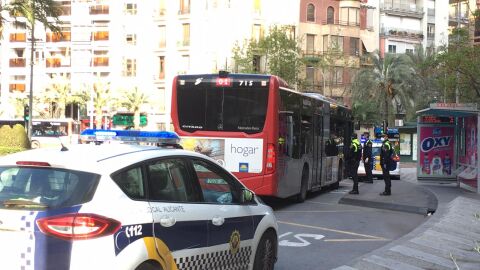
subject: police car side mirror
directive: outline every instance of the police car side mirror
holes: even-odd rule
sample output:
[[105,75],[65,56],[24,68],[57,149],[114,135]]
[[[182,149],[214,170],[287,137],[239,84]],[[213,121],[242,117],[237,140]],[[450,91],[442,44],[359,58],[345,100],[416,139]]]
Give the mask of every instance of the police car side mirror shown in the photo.
[[246,204],[253,203],[254,201],[254,196],[255,196],[253,192],[247,189],[243,189],[241,199],[242,199],[242,203]]

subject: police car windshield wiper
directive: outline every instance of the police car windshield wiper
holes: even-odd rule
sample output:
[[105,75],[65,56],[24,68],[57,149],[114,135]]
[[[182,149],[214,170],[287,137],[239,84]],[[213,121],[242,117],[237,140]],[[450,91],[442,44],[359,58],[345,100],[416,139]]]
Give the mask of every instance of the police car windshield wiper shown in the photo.
[[35,200],[30,200],[21,198],[19,199],[11,199],[3,201],[2,204],[6,207],[24,207],[43,208],[48,208],[48,205],[38,202]]

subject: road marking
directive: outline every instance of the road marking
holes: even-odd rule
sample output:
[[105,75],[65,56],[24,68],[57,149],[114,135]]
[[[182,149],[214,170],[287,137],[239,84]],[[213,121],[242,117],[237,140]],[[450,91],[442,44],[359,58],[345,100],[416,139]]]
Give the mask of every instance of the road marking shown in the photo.
[[[305,247],[310,245],[311,243],[303,238],[312,238],[315,240],[320,240],[324,238],[325,237],[324,235],[316,234],[310,234],[302,233],[300,234],[295,234],[293,237],[299,241],[299,242],[284,240],[279,241],[279,245],[281,246],[298,247]],[[290,233],[283,234],[278,238],[288,235],[292,232],[288,232]]]
[[318,202],[310,200],[307,200],[304,202],[309,203],[315,204],[330,205],[338,205],[338,203],[328,203]]
[[274,212],[277,213],[326,213],[345,212],[357,212],[362,211],[360,212],[371,211],[377,211],[375,210],[364,210],[366,211],[360,210],[282,210],[278,211],[278,210]]
[[307,228],[316,229],[320,230],[333,232],[355,236],[361,237],[369,239],[384,240],[388,240],[388,239],[381,237],[364,234],[361,234],[347,231],[332,229],[324,227],[314,226],[296,223],[281,221],[277,221],[277,223]]
[[327,239],[323,241],[328,242],[362,242],[367,241],[365,242],[372,241],[390,241],[390,239],[386,239],[384,238],[382,239]]

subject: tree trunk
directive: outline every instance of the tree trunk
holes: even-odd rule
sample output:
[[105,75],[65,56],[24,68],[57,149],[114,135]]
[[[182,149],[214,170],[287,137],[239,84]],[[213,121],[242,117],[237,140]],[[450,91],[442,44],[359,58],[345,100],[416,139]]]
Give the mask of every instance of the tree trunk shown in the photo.
[[135,110],[134,113],[134,118],[133,120],[134,124],[134,128],[135,130],[139,130],[140,128],[140,112],[137,110]]
[[[387,129],[388,125],[388,118],[389,114],[388,101],[389,101],[388,98],[388,94],[385,98],[385,118],[384,116],[385,122],[385,126]],[[386,130],[383,131],[386,132]]]
[[103,112],[101,108],[100,109],[96,109],[95,112],[95,125],[96,129],[102,129],[102,124]]

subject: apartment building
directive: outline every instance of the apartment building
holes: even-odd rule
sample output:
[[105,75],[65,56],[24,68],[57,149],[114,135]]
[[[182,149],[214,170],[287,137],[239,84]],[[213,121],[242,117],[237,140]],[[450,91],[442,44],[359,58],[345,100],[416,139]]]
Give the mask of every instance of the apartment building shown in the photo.
[[441,0],[380,0],[380,43],[379,48],[382,55],[386,52],[391,53],[400,53],[413,52],[416,47],[420,45],[425,49],[434,49],[440,46],[444,46],[448,44],[448,2]]
[[378,48],[379,14],[378,3],[369,1],[331,0],[323,1],[301,0],[300,5],[300,13],[299,34],[303,40],[303,53],[307,63],[305,70],[305,91],[312,91],[324,94],[346,104],[351,105],[350,95],[348,90],[355,74],[362,65],[372,65],[367,56]]
[[[480,8],[480,0],[449,0],[449,22],[448,26],[450,31],[458,27],[468,29],[471,40],[473,44],[480,44],[480,19],[476,19],[473,17],[473,13]],[[454,35],[450,35],[449,39],[455,39],[458,38]]]
[[[109,85],[111,92],[119,92],[137,87],[149,95],[150,102],[141,110],[148,115],[149,129],[169,129],[171,89],[173,77],[178,74],[193,73],[212,73],[221,70],[232,70],[232,49],[236,43],[267,33],[270,26],[275,24],[294,25],[298,24],[298,0],[284,0],[280,6],[276,0],[160,0],[153,1],[136,0],[72,0],[68,1],[58,1],[62,7],[61,25],[62,35],[53,33],[36,24],[33,66],[34,97],[42,95],[47,87],[60,75],[70,79],[72,95],[82,91],[93,91],[93,84],[99,81]],[[0,64],[1,82],[0,99],[3,117],[20,117],[15,110],[13,97],[28,98],[30,79],[30,33],[24,21],[11,18],[6,23],[0,45]],[[114,114],[107,105],[105,109],[107,114]],[[33,108],[34,119],[40,108]]]

